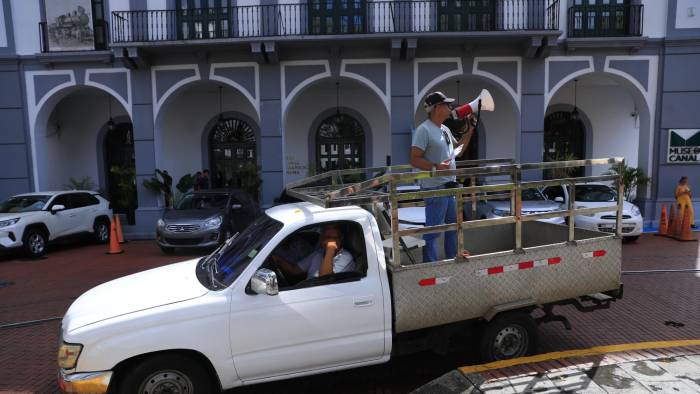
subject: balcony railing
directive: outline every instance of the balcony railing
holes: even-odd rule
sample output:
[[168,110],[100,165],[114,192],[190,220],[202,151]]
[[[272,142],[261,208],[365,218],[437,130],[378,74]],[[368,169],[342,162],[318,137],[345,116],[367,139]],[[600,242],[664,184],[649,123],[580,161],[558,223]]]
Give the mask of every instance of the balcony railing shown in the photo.
[[568,37],[622,37],[641,36],[643,31],[643,5],[615,5],[609,4],[607,5],[579,5],[570,7],[568,11]]
[[347,0],[328,1],[322,0],[312,0],[308,3],[244,6],[172,10],[112,11],[112,37],[113,43],[241,38],[392,33],[457,32],[467,32],[559,30],[559,0],[407,0],[385,1]]

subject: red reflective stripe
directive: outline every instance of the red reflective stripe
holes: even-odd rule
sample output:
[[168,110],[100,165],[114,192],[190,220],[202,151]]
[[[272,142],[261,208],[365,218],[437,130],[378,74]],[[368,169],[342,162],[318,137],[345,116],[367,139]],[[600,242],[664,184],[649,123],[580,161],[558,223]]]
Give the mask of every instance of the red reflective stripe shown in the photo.
[[593,257],[600,257],[605,256],[606,252],[606,250],[597,250],[593,252]]
[[427,278],[419,281],[419,285],[422,286],[428,286],[435,285],[436,283],[436,279],[434,278]]
[[488,275],[501,273],[504,271],[504,267],[502,266],[496,266],[498,267],[494,267],[488,268]]
[[518,265],[520,270],[521,269],[529,269],[534,267],[534,261],[528,261],[524,262],[520,262]]
[[548,264],[557,264],[561,262],[561,258],[559,257],[548,258]]

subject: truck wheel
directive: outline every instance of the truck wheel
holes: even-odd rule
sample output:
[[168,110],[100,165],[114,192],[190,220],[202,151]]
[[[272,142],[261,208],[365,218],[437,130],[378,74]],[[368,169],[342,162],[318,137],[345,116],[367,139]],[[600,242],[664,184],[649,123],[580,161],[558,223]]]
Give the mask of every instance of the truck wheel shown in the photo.
[[482,359],[487,362],[516,358],[525,356],[533,353],[536,348],[537,342],[537,329],[535,321],[529,314],[522,312],[510,312],[502,315],[491,321],[486,327],[482,335],[479,346]]
[[120,394],[152,394],[163,393],[196,394],[201,393],[205,394],[219,391],[213,383],[205,367],[191,358],[175,354],[162,354],[145,359],[127,372],[118,389]]
[[46,250],[47,242],[47,237],[45,233],[41,229],[35,228],[31,228],[25,232],[23,240],[23,244],[24,250],[28,257],[33,258],[38,258],[45,254]]
[[94,232],[95,241],[100,244],[104,244],[109,241],[110,233],[110,222],[104,219],[99,219],[95,221],[93,228]]

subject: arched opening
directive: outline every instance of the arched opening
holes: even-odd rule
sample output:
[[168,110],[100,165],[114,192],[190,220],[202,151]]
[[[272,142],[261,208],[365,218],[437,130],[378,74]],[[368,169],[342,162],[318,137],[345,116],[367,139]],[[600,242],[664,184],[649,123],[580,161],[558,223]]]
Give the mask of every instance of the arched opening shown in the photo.
[[106,184],[106,193],[112,205],[113,212],[126,215],[128,224],[135,224],[135,212],[138,206],[137,197],[137,190],[135,180],[135,154],[133,138],[133,125],[129,122],[113,123],[109,121],[103,144],[103,154]]
[[[586,143],[585,136],[586,132],[584,124],[578,116],[573,115],[572,112],[562,111],[558,111],[552,113],[545,117],[544,128],[544,141],[543,162],[554,161],[585,159],[586,155]],[[570,169],[567,175],[572,176],[584,176],[584,168],[578,167]],[[546,178],[552,178],[556,176],[549,170],[545,170],[544,174]]]
[[212,178],[212,186],[216,188],[223,187],[242,187],[241,172],[251,165],[257,166],[256,141],[256,136],[252,127],[246,122],[240,119],[230,117],[220,119],[209,134],[209,155]]
[[365,166],[365,133],[362,126],[358,120],[347,114],[338,113],[323,120],[317,129],[315,134],[316,138],[316,166],[319,173],[339,169],[361,168]]

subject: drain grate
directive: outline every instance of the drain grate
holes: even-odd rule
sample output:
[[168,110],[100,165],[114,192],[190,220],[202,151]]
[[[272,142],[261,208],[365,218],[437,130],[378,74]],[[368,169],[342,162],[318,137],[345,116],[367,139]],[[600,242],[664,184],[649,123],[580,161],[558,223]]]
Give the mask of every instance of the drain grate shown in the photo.
[[0,280],[0,288],[8,287],[15,284],[14,282],[8,281],[4,281]]

